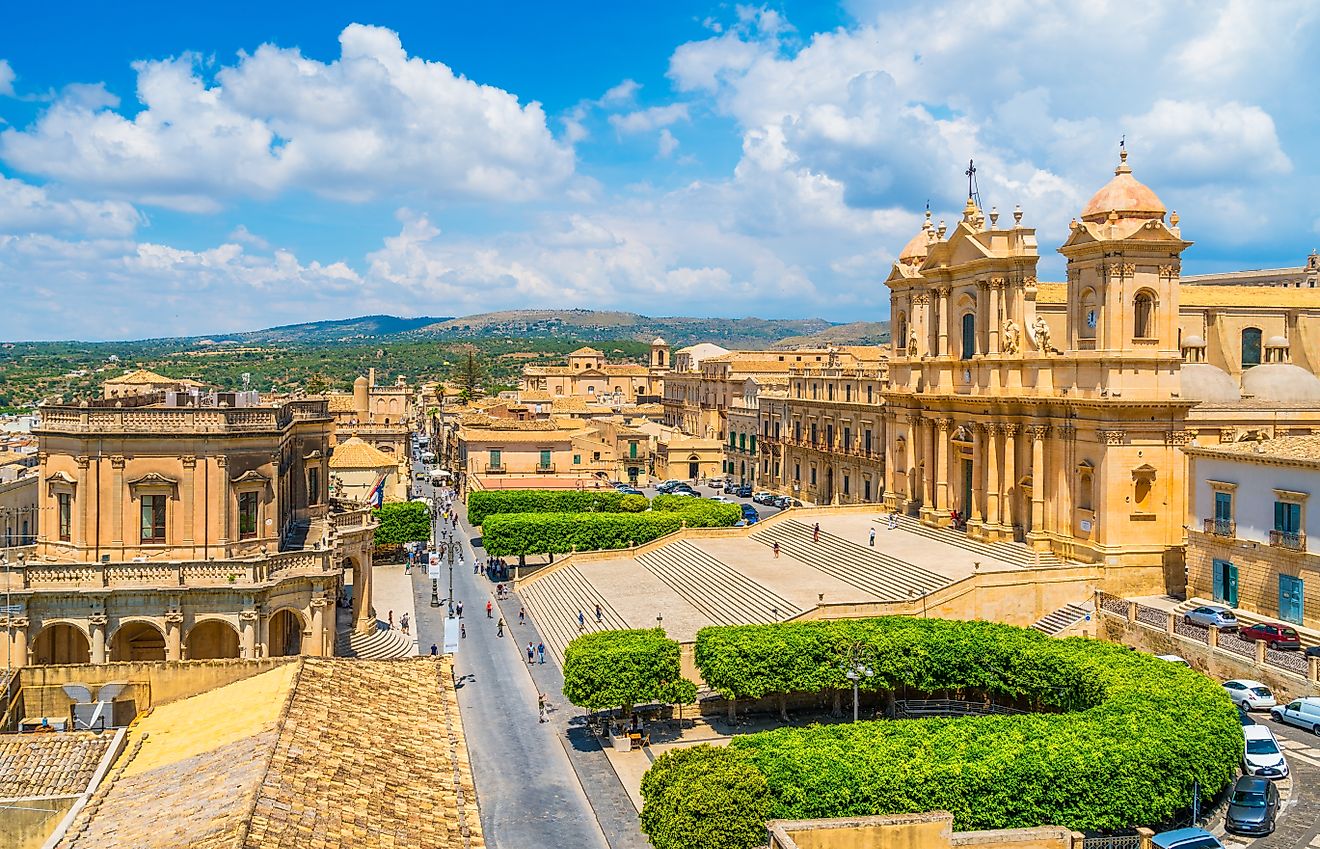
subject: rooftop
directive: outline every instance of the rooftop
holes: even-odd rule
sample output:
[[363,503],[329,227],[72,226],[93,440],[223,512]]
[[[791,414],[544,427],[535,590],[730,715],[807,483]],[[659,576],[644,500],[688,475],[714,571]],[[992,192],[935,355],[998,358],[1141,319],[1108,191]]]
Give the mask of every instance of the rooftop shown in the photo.
[[1320,433],[1279,437],[1263,440],[1251,440],[1208,446],[1188,446],[1186,450],[1192,454],[1300,465],[1311,468],[1320,469]]
[[328,463],[331,469],[348,468],[392,468],[398,465],[399,459],[384,452],[356,436],[352,436],[335,447]]
[[29,797],[75,795],[83,792],[113,739],[112,733],[73,732],[49,734],[0,734],[0,798],[9,799]]

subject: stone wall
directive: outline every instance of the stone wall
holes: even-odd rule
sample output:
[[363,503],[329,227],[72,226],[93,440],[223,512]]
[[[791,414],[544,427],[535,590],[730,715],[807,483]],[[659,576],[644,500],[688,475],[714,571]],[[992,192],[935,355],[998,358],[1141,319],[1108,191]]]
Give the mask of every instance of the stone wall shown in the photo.
[[1045,826],[1040,828],[952,832],[953,815],[942,810],[923,813],[792,821],[777,820],[767,823],[770,849],[950,849],[954,847],[993,847],[997,849],[1081,849],[1083,836],[1060,827]]

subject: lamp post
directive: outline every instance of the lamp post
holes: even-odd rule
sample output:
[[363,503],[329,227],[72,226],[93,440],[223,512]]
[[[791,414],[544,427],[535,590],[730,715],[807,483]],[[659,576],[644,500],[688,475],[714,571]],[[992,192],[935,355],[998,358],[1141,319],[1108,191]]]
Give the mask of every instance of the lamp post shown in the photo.
[[853,723],[857,722],[859,717],[859,687],[862,680],[874,677],[875,673],[872,667],[870,648],[864,643],[856,642],[850,647],[847,660],[843,668],[844,675],[851,683],[853,694]]

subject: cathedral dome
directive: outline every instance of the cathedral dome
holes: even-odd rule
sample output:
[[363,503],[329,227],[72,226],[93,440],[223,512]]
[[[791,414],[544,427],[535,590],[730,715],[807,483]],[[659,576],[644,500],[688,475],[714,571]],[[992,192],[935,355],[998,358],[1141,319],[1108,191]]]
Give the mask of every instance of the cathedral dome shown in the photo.
[[1264,400],[1284,402],[1320,402],[1320,378],[1300,366],[1287,363],[1267,363],[1247,369],[1242,376],[1242,386],[1243,392]]
[[1132,176],[1131,169],[1127,164],[1127,152],[1125,148],[1120,154],[1120,164],[1115,170],[1115,176],[1091,198],[1084,208],[1080,216],[1083,221],[1099,223],[1107,219],[1112,212],[1119,218],[1163,219],[1166,210],[1162,202],[1152,190]]
[[1181,394],[1184,399],[1209,403],[1228,403],[1240,400],[1241,394],[1237,385],[1231,376],[1223,370],[1213,365],[1205,363],[1183,363],[1181,370]]
[[928,247],[930,240],[930,234],[932,230],[931,213],[927,209],[925,222],[920,230],[900,251],[898,257],[899,262],[911,265],[918,265],[928,257]]

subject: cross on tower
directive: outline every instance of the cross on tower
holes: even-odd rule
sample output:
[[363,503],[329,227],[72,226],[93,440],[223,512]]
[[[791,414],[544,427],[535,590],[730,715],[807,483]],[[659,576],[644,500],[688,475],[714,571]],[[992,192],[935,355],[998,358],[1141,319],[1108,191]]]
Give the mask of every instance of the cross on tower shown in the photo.
[[974,160],[969,160],[969,166],[965,173],[968,179],[968,197],[972,198],[974,194],[974,178],[976,171]]

